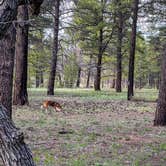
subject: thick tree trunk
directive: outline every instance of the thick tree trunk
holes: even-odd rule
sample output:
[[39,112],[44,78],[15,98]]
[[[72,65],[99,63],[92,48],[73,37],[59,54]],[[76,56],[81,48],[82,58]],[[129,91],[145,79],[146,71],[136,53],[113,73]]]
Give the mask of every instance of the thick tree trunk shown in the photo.
[[0,107],[0,154],[4,163],[5,166],[35,166],[34,162],[33,161],[32,155],[30,150],[24,142],[24,138],[23,133],[18,130],[15,126],[11,119],[10,119],[6,113],[8,112],[1,104]]
[[80,86],[81,74],[81,67],[78,67],[78,73],[77,78],[76,87],[79,88]]
[[100,91],[101,89],[100,90],[101,76],[102,62],[102,56],[103,52],[102,47],[103,49],[103,31],[101,28],[100,32],[99,41],[99,51],[98,55],[97,59],[98,57],[97,61],[97,65],[96,69],[97,67],[96,75],[95,79],[94,86],[95,91]]
[[[28,100],[27,85],[27,76],[28,58],[28,26],[26,23],[23,25],[17,25],[16,45],[16,52],[15,50],[16,58],[15,77],[14,87],[13,104],[18,105],[23,105],[28,104]],[[28,6],[26,5],[21,5],[23,6],[19,6],[18,11],[17,20],[21,21],[25,21],[28,20]]]
[[14,58],[15,52],[15,38],[16,34],[14,26],[11,26],[8,30],[8,32],[7,32],[2,40],[0,40],[0,103],[4,105],[7,109],[8,112],[7,113],[10,118],[12,117],[12,96],[13,78]]
[[118,34],[117,49],[117,68],[116,83],[116,92],[120,92],[122,91],[121,87],[122,77],[122,46],[123,30],[123,17],[121,9],[122,10],[120,7],[121,7],[121,3],[119,1],[118,21]]
[[137,23],[138,13],[138,8],[139,0],[133,0],[133,17],[132,30],[131,34],[130,49],[129,65],[128,81],[128,100],[131,100],[132,96],[134,96],[134,70],[135,54],[136,38]]
[[58,40],[59,24],[59,12],[60,4],[60,0],[55,0],[54,5],[55,5],[54,8],[55,11],[54,16],[54,34],[53,49],[52,57],[51,66],[48,85],[47,95],[54,95],[54,89],[55,81],[56,71],[57,61],[58,45]]
[[162,125],[160,126],[166,125],[166,48],[163,49],[165,49],[163,55],[162,62],[161,75],[161,79],[159,91],[159,94],[157,106],[155,114],[154,125]]
[[17,8],[19,5],[23,5],[28,3],[31,4],[31,9],[33,14],[38,14],[40,10],[40,5],[42,4],[43,0],[27,0],[29,1],[21,0],[0,0],[0,39],[2,39],[10,26],[11,25],[13,20],[15,20],[17,13]]

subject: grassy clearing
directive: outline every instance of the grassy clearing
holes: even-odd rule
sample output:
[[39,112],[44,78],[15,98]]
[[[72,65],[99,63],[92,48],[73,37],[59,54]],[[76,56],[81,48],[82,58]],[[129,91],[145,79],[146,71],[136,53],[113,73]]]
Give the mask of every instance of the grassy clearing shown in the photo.
[[[82,100],[126,100],[127,98],[127,92],[126,88],[122,93],[116,93],[114,89],[105,90],[99,91],[95,91],[92,89],[72,89],[62,88],[64,89],[58,88],[55,92],[55,96],[58,97],[65,98],[65,97],[69,98],[74,97],[80,98]],[[156,100],[158,92],[158,90],[154,89],[140,89],[142,90],[136,89],[135,94],[135,99],[141,100],[154,101]],[[45,96],[46,96],[46,89],[43,88],[39,89],[34,89],[32,88],[28,90],[32,99],[36,97],[36,96],[42,98]]]
[[[30,93],[30,106],[21,108],[14,108],[14,120],[16,124],[24,130],[26,138],[26,142],[30,145],[33,152],[36,163],[40,166],[122,166],[126,165],[135,166],[165,166],[166,160],[166,128],[162,127],[153,127],[153,120],[156,103],[152,102],[136,101],[126,102],[126,92],[116,94],[113,90],[108,91],[96,92],[85,89],[57,89],[55,97],[47,97],[45,94],[46,90],[42,89],[35,90],[31,88]],[[59,101],[63,106],[63,108],[67,115],[61,113],[51,112],[51,114],[45,113],[40,110],[40,103],[47,98]],[[155,100],[158,92],[154,90],[142,90],[136,92],[136,97],[148,100]]]

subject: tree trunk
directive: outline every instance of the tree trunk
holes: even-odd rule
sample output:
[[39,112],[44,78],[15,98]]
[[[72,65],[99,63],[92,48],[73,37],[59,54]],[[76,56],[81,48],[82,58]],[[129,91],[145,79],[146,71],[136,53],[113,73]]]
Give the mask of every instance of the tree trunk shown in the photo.
[[40,84],[40,74],[37,68],[36,73],[36,88],[39,88]]
[[77,78],[76,87],[79,88],[80,86],[81,73],[81,67],[78,67],[78,74]]
[[138,8],[139,0],[134,0],[133,3],[133,17],[132,30],[131,34],[130,49],[129,65],[128,83],[128,100],[131,100],[132,96],[134,96],[134,69],[135,55],[136,39],[137,22],[138,14]]
[[91,75],[91,71],[92,57],[93,57],[91,53],[90,58],[88,70],[88,75],[86,84],[86,88],[89,88],[90,79]]
[[6,113],[8,112],[1,104],[0,107],[0,154],[2,158],[3,162],[5,166],[35,166],[34,162],[33,161],[32,154],[30,150],[24,142],[24,138],[23,133],[18,130],[19,129],[15,127],[13,122],[8,116]]
[[111,88],[113,88],[114,90],[115,86],[115,81],[116,83],[115,77],[112,81]]
[[4,105],[7,109],[8,112],[7,113],[10,118],[12,117],[12,96],[13,78],[14,58],[15,52],[15,38],[16,34],[14,26],[11,26],[8,30],[8,32],[7,32],[2,40],[0,40],[0,103]]
[[[13,20],[15,20],[17,13],[17,8],[19,5],[23,5],[28,3],[31,4],[31,10],[33,14],[38,14],[40,10],[40,5],[42,4],[43,0],[27,0],[29,1],[21,0],[0,0],[0,23],[1,21],[0,30],[0,41],[3,38],[8,29],[12,23]],[[5,24],[2,24],[3,23]]]
[[139,81],[139,89],[143,88],[142,87],[142,78],[140,76]]
[[44,85],[44,83],[43,72],[44,71],[40,70],[40,87],[43,87]]
[[162,125],[160,126],[166,125],[166,48],[163,49],[165,49],[163,53],[162,63],[161,74],[161,79],[159,91],[159,94],[157,106],[155,114],[154,124],[155,126]]
[[88,73],[86,85],[86,88],[89,88],[90,79],[91,75],[91,70],[89,68]]
[[122,48],[122,44],[123,32],[123,18],[121,6],[121,2],[119,2],[118,21],[118,34],[117,49],[117,69],[116,84],[116,92],[120,92],[122,91],[121,87],[122,77],[122,50],[121,52]]
[[[27,85],[27,76],[28,58],[28,30],[29,28],[27,24],[26,23],[23,25],[17,25],[16,45],[16,52],[15,50],[16,58],[16,63],[15,74],[14,91],[13,100],[13,104],[18,105],[23,105],[28,104],[28,100]],[[21,21],[25,21],[28,20],[28,6],[26,5],[21,5],[23,6],[19,6],[18,11],[17,20]]]
[[58,45],[58,40],[59,24],[59,12],[60,4],[60,0],[55,0],[54,5],[55,5],[54,8],[55,11],[54,16],[54,34],[53,49],[52,57],[51,66],[48,85],[47,95],[54,95],[54,89],[55,81],[56,71],[57,61]]
[[100,91],[101,89],[100,88],[101,78],[101,74],[102,62],[102,58],[103,50],[102,52],[103,38],[103,31],[104,30],[100,29],[99,44],[99,51],[98,55],[97,59],[98,57],[97,62],[98,60],[97,64],[97,68],[96,75],[95,79],[94,86],[95,91]]

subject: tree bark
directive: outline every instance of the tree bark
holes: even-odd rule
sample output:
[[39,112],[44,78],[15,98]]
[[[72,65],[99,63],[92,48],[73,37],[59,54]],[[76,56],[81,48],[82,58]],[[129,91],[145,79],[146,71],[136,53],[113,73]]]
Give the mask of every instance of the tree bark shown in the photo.
[[17,13],[17,8],[19,5],[23,5],[28,3],[32,5],[31,6],[32,14],[38,14],[40,10],[40,5],[42,4],[43,0],[27,0],[29,1],[21,0],[0,0],[0,41],[3,38],[8,29],[12,23],[13,20],[15,20]]
[[157,126],[159,125],[162,126],[166,125],[166,48],[163,49],[165,49],[163,53],[162,61],[161,74],[161,79],[159,91],[159,95],[158,99],[157,106],[155,114],[154,125]]
[[16,128],[13,122],[6,113],[8,112],[1,104],[0,106],[0,154],[2,158],[3,162],[5,166],[35,166],[34,162],[33,161],[32,155],[30,150],[24,142],[24,138],[23,133],[18,130],[18,128]]
[[101,77],[101,73],[102,63],[102,59],[103,49],[102,51],[103,46],[102,48],[103,42],[103,31],[104,30],[100,29],[99,44],[99,51],[97,59],[98,57],[97,62],[98,60],[97,65],[96,69],[97,67],[96,75],[94,85],[95,92],[96,91],[100,91],[101,89],[100,90]]
[[54,5],[54,11],[55,9],[54,18],[54,34],[53,49],[52,57],[51,66],[49,77],[48,87],[47,94],[48,95],[54,95],[54,93],[55,80],[56,72],[57,61],[58,45],[58,41],[59,25],[59,12],[60,4],[60,0],[55,0]]
[[117,41],[118,39],[117,44],[117,68],[116,83],[116,92],[121,92],[122,90],[121,86],[122,78],[122,46],[123,30],[123,18],[121,6],[121,2],[119,2],[118,21],[118,37]]
[[7,32],[2,40],[0,40],[0,103],[4,105],[7,109],[5,110],[9,111],[7,113],[10,118],[12,117],[12,96],[13,78],[14,58],[15,54],[15,38],[16,34],[14,26],[11,26],[8,30],[8,32]]
[[135,55],[136,39],[137,22],[138,14],[138,8],[139,0],[133,0],[133,17],[132,30],[131,35],[130,46],[130,50],[129,65],[128,81],[128,97],[127,95],[128,100],[131,100],[132,96],[134,96],[134,69]]
[[[28,104],[28,100],[27,85],[27,76],[28,58],[28,32],[29,26],[25,23],[21,25],[19,23],[17,26],[16,45],[16,52],[15,50],[16,58],[15,77],[14,87],[13,104],[18,105],[23,105]],[[20,21],[24,21],[28,20],[28,6],[26,5],[21,5],[23,6],[19,6],[18,11],[17,20]]]

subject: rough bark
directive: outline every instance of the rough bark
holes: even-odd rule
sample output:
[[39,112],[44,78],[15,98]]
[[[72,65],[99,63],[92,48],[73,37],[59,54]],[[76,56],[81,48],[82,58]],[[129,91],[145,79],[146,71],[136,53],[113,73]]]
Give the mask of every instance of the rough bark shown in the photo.
[[162,126],[166,125],[166,48],[163,49],[165,49],[164,52],[162,59],[161,75],[161,79],[159,91],[159,95],[158,99],[157,106],[155,114],[154,125],[156,126],[160,125]]
[[14,26],[11,26],[8,30],[8,32],[7,32],[2,40],[0,40],[0,103],[4,105],[8,112],[7,113],[10,118],[12,117],[12,96],[13,78],[14,58],[15,54],[15,38],[16,34]]
[[138,8],[139,0],[133,0],[133,18],[132,29],[130,43],[130,49],[129,66],[128,81],[128,97],[127,95],[128,100],[131,100],[132,96],[134,96],[134,70],[135,54],[136,38],[137,23],[138,13]]
[[119,1],[118,21],[118,31],[117,46],[117,68],[116,83],[116,92],[121,92],[122,90],[121,86],[122,78],[122,46],[123,30],[123,15],[121,10],[123,10],[119,7],[121,7],[121,3]]
[[31,152],[27,146],[24,142],[24,137],[22,132],[17,128],[15,126],[13,122],[8,116],[5,112],[9,112],[1,105],[0,106],[0,154],[2,158],[3,162],[5,166],[35,166],[35,164],[34,164]]
[[54,93],[55,80],[56,72],[57,61],[58,45],[58,41],[59,25],[59,12],[60,4],[60,0],[55,0],[54,5],[54,11],[55,9],[54,18],[54,32],[53,47],[52,57],[51,66],[49,77],[48,86],[47,95],[54,95]]
[[29,1],[21,0],[0,0],[0,39],[2,39],[10,26],[11,25],[13,20],[15,20],[17,13],[17,7],[20,5],[27,4],[27,3],[31,4],[32,13],[34,14],[38,14],[40,10],[40,5],[42,4],[43,0],[27,0]]
[[[24,24],[18,24],[17,26],[16,45],[16,49],[15,53],[16,57],[15,78],[14,87],[13,104],[18,105],[23,105],[28,104],[28,100],[27,85],[27,76],[28,58],[28,31],[29,27],[26,23]],[[28,9],[27,5],[22,5],[21,7],[20,5],[18,9],[17,20],[24,21],[28,20]]]
[[81,67],[78,67],[78,73],[77,78],[76,87],[79,88],[80,87],[81,75]]

